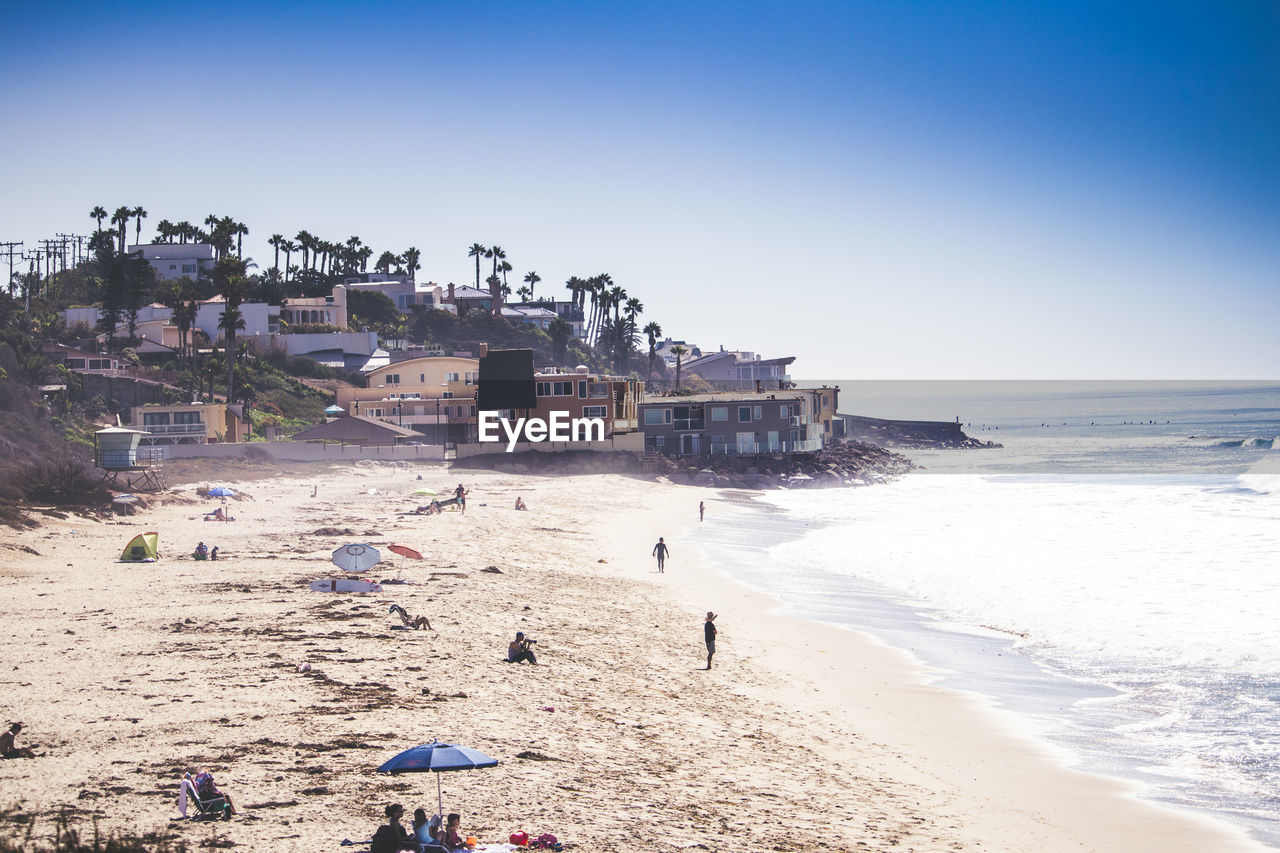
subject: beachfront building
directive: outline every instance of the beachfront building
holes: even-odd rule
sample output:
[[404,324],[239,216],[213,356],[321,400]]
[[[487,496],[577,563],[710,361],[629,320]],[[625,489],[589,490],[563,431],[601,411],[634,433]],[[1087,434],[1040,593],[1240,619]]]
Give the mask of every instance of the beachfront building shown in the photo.
[[[637,379],[593,372],[584,365],[572,369],[551,367],[534,369],[531,350],[490,350],[483,342],[480,346],[480,384],[489,383],[488,389],[480,389],[480,396],[487,400],[510,396],[520,398],[533,404],[514,408],[493,407],[502,416],[513,422],[520,418],[550,421],[552,414],[563,415],[569,419],[598,418],[603,421],[605,438],[638,432],[639,426],[638,406],[644,398],[644,383]],[[489,393],[496,388],[500,390],[499,394]]]
[[760,355],[746,351],[728,351],[722,348],[717,352],[686,359],[682,362],[682,372],[686,375],[698,375],[717,388],[772,389],[783,389],[789,387],[790,379],[788,372],[789,365],[796,359],[792,356],[764,359]]
[[644,433],[646,450],[675,455],[785,455],[818,452],[824,445],[822,424],[818,421],[821,395],[806,390],[768,392],[735,392],[650,398],[639,405],[640,425]]
[[195,281],[204,273],[211,272],[215,265],[214,248],[211,244],[197,243],[180,244],[159,243],[128,246],[128,254],[141,253],[143,258],[152,266],[158,279],[165,280],[173,280],[186,277]]
[[313,442],[365,446],[392,446],[416,442],[422,438],[419,432],[374,418],[361,416],[349,415],[324,422],[294,435],[291,439],[296,442]]
[[336,405],[351,415],[378,419],[419,431],[433,443],[463,439],[469,430],[474,431],[476,413],[474,400],[479,374],[479,359],[465,357],[425,356],[397,360],[368,372],[364,388],[344,387],[336,392]]
[[248,441],[251,425],[241,405],[193,402],[184,404],[148,404],[130,408],[130,425],[144,433],[140,442],[144,445],[177,444],[235,443]]

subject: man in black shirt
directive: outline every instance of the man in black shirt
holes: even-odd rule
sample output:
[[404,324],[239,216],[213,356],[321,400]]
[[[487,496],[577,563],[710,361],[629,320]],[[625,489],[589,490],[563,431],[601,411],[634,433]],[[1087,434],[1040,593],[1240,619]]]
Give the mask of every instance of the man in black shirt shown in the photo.
[[715,645],[717,629],[714,623],[716,616],[715,612],[708,611],[704,625],[704,632],[705,642],[707,649],[707,670],[712,669],[712,661],[715,651]]

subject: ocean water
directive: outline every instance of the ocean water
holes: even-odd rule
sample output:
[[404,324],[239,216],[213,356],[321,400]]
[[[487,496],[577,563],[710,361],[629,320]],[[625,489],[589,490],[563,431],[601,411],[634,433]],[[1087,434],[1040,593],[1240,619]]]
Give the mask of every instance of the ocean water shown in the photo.
[[695,533],[700,544],[736,578],[773,594],[795,615],[858,628],[914,653],[937,670],[941,683],[976,691],[1027,719],[1082,768],[1140,780],[1146,797],[1242,823],[1267,844],[1280,848],[1280,384],[873,383],[839,382],[842,411],[875,416],[949,420],[959,415],[970,435],[1003,443],[1002,449],[909,452],[921,469],[894,483],[870,488],[765,493],[745,515],[709,521]]

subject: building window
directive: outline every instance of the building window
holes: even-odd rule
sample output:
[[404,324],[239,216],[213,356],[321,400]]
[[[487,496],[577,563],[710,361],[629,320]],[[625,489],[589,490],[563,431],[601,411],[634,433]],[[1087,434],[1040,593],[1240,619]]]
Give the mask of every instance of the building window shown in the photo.
[[762,406],[754,406],[754,420],[763,420]]
[[476,418],[476,407],[471,405],[470,410],[470,416],[474,418],[475,416]]
[[419,380],[420,384],[425,384],[425,374],[420,374],[420,378]]
[[197,424],[201,423],[200,412],[193,411],[191,412],[173,412],[173,424]]
[[588,383],[584,380],[580,380],[578,383],[578,399],[586,399],[588,395]]
[[779,417],[785,421],[789,419],[790,413],[790,408],[788,404],[783,404],[779,406]]
[[169,264],[169,269],[172,271],[177,269],[177,265],[173,264]]
[[723,422],[728,420],[728,411],[727,407],[711,407],[711,420],[714,422]]
[[385,384],[390,385],[398,385],[400,381],[400,374],[387,374],[385,377]]
[[196,273],[196,264],[182,264],[182,272],[185,274]]
[[535,390],[536,396],[541,397],[551,396],[551,382],[537,382],[535,385]]
[[465,372],[464,378],[466,383],[464,384],[473,385],[478,383],[478,371]]
[[751,422],[751,406],[740,406],[738,409],[738,422],[742,423]]
[[700,430],[704,428],[704,410],[702,405],[692,405],[688,406],[674,406],[673,411],[674,418],[673,425],[674,430]]
[[170,413],[143,413],[143,426],[149,426],[170,425]]
[[86,359],[82,358],[67,358],[66,363],[67,367],[71,369],[85,369],[86,365]]
[[111,369],[111,363],[109,359],[88,359],[88,369],[93,370],[102,370]]
[[609,383],[599,382],[592,382],[589,386],[589,397],[593,399],[606,399],[609,397],[610,387]]
[[672,421],[672,413],[670,409],[646,409],[644,413],[644,425],[659,425],[670,424]]
[[665,443],[664,436],[660,435],[646,435],[645,442],[646,450],[662,450]]
[[715,454],[717,453],[724,454],[725,438],[722,434],[712,434],[710,437],[710,453]]
[[588,418],[599,418],[604,419],[607,415],[607,406],[583,406],[583,417]]

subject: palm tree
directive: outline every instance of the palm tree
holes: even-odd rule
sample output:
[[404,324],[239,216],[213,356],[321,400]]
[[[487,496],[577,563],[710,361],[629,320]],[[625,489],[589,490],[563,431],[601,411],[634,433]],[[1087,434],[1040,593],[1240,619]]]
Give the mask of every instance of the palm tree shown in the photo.
[[491,309],[493,314],[496,315],[500,313],[501,303],[501,285],[499,277],[494,273],[485,280],[491,295]]
[[248,282],[243,275],[228,275],[222,288],[222,294],[225,300],[225,309],[217,327],[224,333],[228,371],[227,382],[227,404],[234,403],[234,376],[236,357],[235,341],[237,332],[245,328],[245,321],[240,308],[248,288]]
[[132,213],[135,220],[135,245],[140,245],[140,232],[142,219],[147,218],[148,212],[140,205],[133,208]]
[[306,229],[298,232],[295,238],[302,252],[302,260],[300,266],[303,270],[308,268],[308,254],[314,243],[315,238]]
[[656,358],[656,344],[657,340],[662,334],[662,330],[659,324],[655,321],[651,321],[643,328],[643,333],[648,337],[649,353],[649,375],[652,376],[653,372],[653,364]]
[[493,259],[493,274],[498,275],[498,265],[500,261],[506,258],[506,252],[499,246],[494,246],[486,251],[486,256]]
[[680,345],[676,345],[671,348],[671,352],[676,356],[677,360],[676,365],[675,384],[674,389],[678,390],[680,385],[681,365],[681,358],[683,354],[687,353],[687,349]]
[[156,225],[157,237],[158,242],[171,243],[174,235],[175,226],[167,219],[163,219]]
[[397,256],[389,251],[384,251],[379,257],[375,265],[375,271],[390,274],[390,267],[397,262]]
[[557,364],[563,367],[566,359],[568,342],[572,334],[572,327],[562,319],[557,316],[548,326],[547,331],[551,338],[553,349],[553,356]]
[[268,240],[268,244],[272,246],[275,250],[274,265],[279,270],[279,256],[282,244],[284,243],[285,239],[282,235],[277,233],[272,235]]
[[530,301],[531,291],[529,287],[525,286],[522,286],[515,291],[520,296],[522,301],[526,302]]
[[468,251],[468,257],[475,257],[476,261],[476,288],[480,289],[480,261],[481,257],[485,256],[487,249],[478,243],[473,243]]
[[193,234],[196,229],[190,222],[185,220],[179,222],[175,227],[176,232],[179,239],[182,244],[186,244]]
[[535,288],[537,283],[541,281],[540,277],[535,271],[530,271],[525,275],[523,280],[528,284],[529,296],[529,300],[532,301]]
[[242,243],[242,238],[250,233],[248,227],[244,223],[236,222],[233,227],[237,242],[237,256],[243,260]]
[[117,226],[119,235],[119,252],[124,253],[126,249],[126,234],[127,224],[132,215],[132,209],[127,207],[122,206],[117,209],[112,216],[111,221],[113,225]]
[[217,233],[220,220],[217,215],[211,213],[204,219],[203,223],[209,227],[209,242],[214,244],[216,258],[221,258],[222,256],[218,248]]
[[409,247],[403,254],[404,261],[410,281],[414,281],[416,271],[422,267],[419,262],[421,253],[416,247]]
[[280,248],[284,250],[286,255],[285,279],[287,282],[289,278],[290,262],[291,254],[299,249],[299,245],[292,241],[286,239],[282,241]]
[[97,230],[102,231],[102,222],[108,215],[107,211],[101,206],[96,206],[91,210],[90,217],[97,220]]

